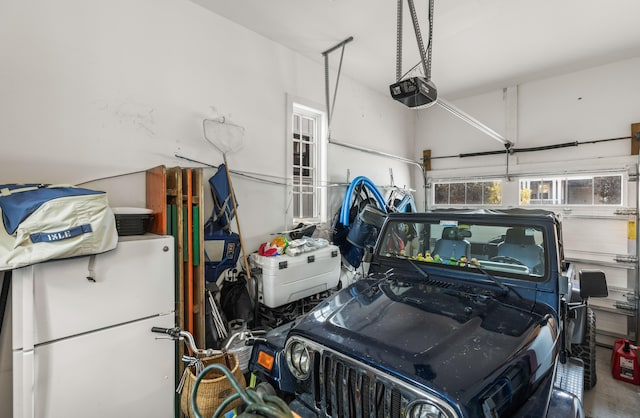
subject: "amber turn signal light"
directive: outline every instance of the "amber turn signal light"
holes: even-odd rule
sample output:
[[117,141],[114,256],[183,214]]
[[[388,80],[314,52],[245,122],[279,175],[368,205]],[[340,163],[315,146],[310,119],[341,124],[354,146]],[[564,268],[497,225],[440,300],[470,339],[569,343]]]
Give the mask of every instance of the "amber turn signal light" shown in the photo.
[[274,363],[274,356],[263,351],[260,351],[258,355],[257,363],[261,366],[270,371],[271,371],[272,368]]

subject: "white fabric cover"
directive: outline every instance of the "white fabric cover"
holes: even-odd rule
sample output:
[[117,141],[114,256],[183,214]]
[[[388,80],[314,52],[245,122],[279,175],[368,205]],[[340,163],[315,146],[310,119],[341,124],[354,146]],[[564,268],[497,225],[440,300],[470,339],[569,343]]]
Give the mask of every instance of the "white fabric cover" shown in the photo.
[[[0,221],[0,270],[7,270],[25,266],[52,259],[58,259],[105,252],[116,247],[118,238],[113,211],[109,207],[106,193],[63,197],[50,200],[42,205],[22,222],[14,234],[10,234],[5,230],[4,225]],[[70,237],[66,237],[64,231],[84,225],[90,225],[91,232],[86,232]],[[31,234],[52,234],[53,240],[33,243],[31,238]],[[0,208],[0,220],[2,214]]]

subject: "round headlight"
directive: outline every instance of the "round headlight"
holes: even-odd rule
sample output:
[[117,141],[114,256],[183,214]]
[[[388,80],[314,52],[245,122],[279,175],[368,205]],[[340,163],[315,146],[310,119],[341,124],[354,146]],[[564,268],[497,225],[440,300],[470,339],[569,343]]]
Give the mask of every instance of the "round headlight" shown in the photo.
[[310,359],[309,352],[305,344],[297,341],[293,341],[288,346],[286,352],[286,359],[288,367],[296,378],[301,379],[305,379],[309,376],[310,368]]
[[408,411],[407,418],[446,418],[447,416],[440,408],[433,404],[429,402],[425,401],[418,401],[409,406]]

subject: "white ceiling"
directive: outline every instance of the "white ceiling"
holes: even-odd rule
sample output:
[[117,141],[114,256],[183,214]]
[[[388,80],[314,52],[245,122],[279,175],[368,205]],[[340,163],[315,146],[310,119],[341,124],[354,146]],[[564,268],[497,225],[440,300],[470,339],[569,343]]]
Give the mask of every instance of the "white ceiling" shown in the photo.
[[[440,95],[453,98],[518,84],[531,80],[586,68],[632,57],[640,57],[640,0],[435,0],[433,36],[432,78]],[[214,12],[318,62],[323,62],[322,53],[351,36],[355,39],[346,45],[342,69],[343,73],[387,94],[389,85],[395,81],[396,27],[397,2],[393,0],[191,0]],[[404,73],[420,60],[406,1],[404,6]],[[421,31],[426,44],[428,35],[427,8],[428,0],[415,0]],[[340,49],[329,54],[330,66],[337,68],[340,57]]]

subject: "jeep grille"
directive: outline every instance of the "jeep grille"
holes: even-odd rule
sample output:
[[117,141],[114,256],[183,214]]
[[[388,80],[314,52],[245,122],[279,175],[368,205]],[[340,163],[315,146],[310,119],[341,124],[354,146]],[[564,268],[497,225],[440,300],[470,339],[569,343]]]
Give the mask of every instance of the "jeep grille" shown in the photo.
[[307,404],[313,404],[318,412],[323,412],[326,416],[340,418],[384,417],[395,418],[403,418],[409,405],[416,400],[428,400],[441,408],[451,418],[458,417],[453,409],[441,399],[421,391],[410,385],[392,376],[383,373],[379,370],[354,360],[344,355],[300,337],[292,337],[297,340],[305,343],[309,349],[312,356],[313,365],[309,381],[311,393],[301,395],[305,400]]
[[319,357],[319,364],[314,369],[314,393],[316,406],[324,410],[328,416],[343,417],[381,417],[400,418],[402,408],[408,404],[408,400],[401,395],[401,391],[381,379],[377,379],[375,375],[364,373],[357,368],[326,353]]

